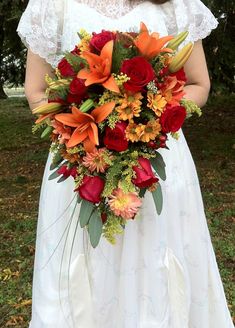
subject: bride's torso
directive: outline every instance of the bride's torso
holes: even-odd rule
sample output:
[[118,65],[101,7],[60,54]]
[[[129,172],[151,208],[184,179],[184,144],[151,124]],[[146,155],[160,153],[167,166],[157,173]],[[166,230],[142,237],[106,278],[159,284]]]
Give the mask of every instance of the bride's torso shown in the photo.
[[139,0],[135,1],[121,1],[109,0],[105,1],[83,0],[67,0],[65,4],[65,18],[63,28],[62,50],[66,50],[71,49],[78,40],[77,32],[82,28],[90,32],[99,32],[103,29],[109,30],[130,31],[138,31],[141,21],[145,22],[148,27],[151,31],[156,31],[163,35],[169,34],[169,28],[171,33],[176,33],[176,25],[173,5],[171,2],[160,5],[155,4],[150,1]]

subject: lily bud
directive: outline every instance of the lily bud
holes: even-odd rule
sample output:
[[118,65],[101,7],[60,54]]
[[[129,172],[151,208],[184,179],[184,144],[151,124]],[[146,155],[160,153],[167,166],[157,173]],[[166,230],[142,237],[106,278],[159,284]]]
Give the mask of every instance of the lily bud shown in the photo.
[[47,103],[37,107],[32,110],[32,113],[38,115],[48,114],[53,113],[60,111],[60,110],[62,106],[61,104],[53,102],[49,103]]
[[190,42],[178,52],[171,62],[169,66],[169,71],[172,73],[174,73],[180,70],[184,65],[187,61],[191,54],[193,49],[194,44]]
[[167,47],[172,49],[173,50],[177,50],[179,46],[187,37],[189,33],[188,31],[184,31],[184,32],[179,33],[177,36],[168,43]]

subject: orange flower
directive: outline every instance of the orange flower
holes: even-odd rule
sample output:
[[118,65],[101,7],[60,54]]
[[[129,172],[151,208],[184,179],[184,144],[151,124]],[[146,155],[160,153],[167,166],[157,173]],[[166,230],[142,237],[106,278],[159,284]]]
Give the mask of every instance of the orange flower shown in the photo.
[[121,120],[132,120],[133,116],[138,117],[140,116],[141,107],[141,103],[142,104],[140,100],[143,98],[142,94],[139,92],[135,94],[125,94],[123,99],[120,100],[120,104],[121,103],[117,108],[116,106],[116,110],[119,114],[120,121]]
[[102,149],[95,149],[94,151],[87,154],[83,158],[83,165],[88,168],[91,172],[95,172],[93,171],[104,173],[105,171],[108,167],[109,166],[105,160],[105,156],[110,158],[111,160],[111,156],[108,155],[105,148],[100,148]]
[[129,124],[126,129],[125,134],[126,132],[126,137],[128,141],[130,140],[131,142],[135,142],[139,141],[139,137],[136,131],[136,128],[138,125],[134,123],[129,123]]
[[165,81],[161,88],[161,92],[167,103],[174,106],[178,106],[180,105],[180,101],[184,95],[185,94],[184,89],[185,82],[184,81],[180,81],[174,76],[168,76]]
[[69,139],[70,139],[71,135],[71,128],[67,127],[66,127],[60,122],[56,120],[53,120],[52,123],[52,127],[54,128],[53,133],[57,135],[59,135],[59,143],[62,144],[66,144]]
[[159,33],[153,32],[155,33],[150,34],[146,26],[142,21],[141,23],[140,30],[140,34],[139,34],[134,42],[139,51],[146,59],[150,59],[162,52],[173,52],[172,49],[168,48],[163,48],[164,45],[174,37],[172,36],[167,36],[160,38],[159,37]]
[[85,58],[89,66],[89,70],[85,68],[79,71],[77,77],[82,79],[86,79],[85,85],[88,86],[94,84],[101,84],[107,89],[111,91],[119,93],[120,91],[118,86],[113,76],[111,75],[112,61],[113,43],[114,45],[113,39],[105,44],[101,51],[100,55],[97,55],[88,51],[83,51],[81,57]]
[[142,124],[139,124],[136,129],[136,132],[138,136],[140,141],[145,142],[149,142],[150,140],[154,140],[161,130],[161,126],[159,122],[159,119],[155,120],[150,120],[146,125]]
[[149,91],[147,96],[148,102],[147,107],[151,108],[155,113],[158,117],[160,117],[166,106],[167,102],[164,97],[160,94],[154,94],[150,92]]
[[82,142],[87,153],[88,152],[92,152],[95,148],[96,145],[99,145],[98,134],[98,128],[96,124],[102,122],[112,111],[115,105],[115,102],[110,102],[96,108],[89,114],[81,112],[78,108],[72,106],[72,113],[58,114],[54,117],[60,122],[61,122],[67,126],[75,127],[76,128],[67,144],[67,147],[73,147],[77,145]]

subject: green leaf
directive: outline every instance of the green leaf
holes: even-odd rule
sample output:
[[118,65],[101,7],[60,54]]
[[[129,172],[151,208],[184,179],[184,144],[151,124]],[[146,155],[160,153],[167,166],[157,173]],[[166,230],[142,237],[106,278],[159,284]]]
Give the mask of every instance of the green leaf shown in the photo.
[[80,223],[81,228],[85,227],[88,223],[92,213],[94,211],[95,207],[95,205],[88,201],[84,200],[83,200],[81,204],[79,217]]
[[58,169],[52,173],[49,177],[48,180],[52,180],[58,178],[61,174],[58,173]]
[[166,180],[166,176],[165,167],[166,166],[162,156],[157,151],[155,159],[154,157],[150,159],[151,164],[158,175],[161,179],[165,181]]
[[134,57],[136,54],[136,49],[135,49],[132,47],[125,47],[120,41],[116,41],[114,47],[113,55],[112,60],[112,72],[117,73],[119,73],[121,65],[124,59]]
[[73,54],[69,52],[65,54],[65,57],[68,62],[73,68],[75,72],[79,72],[82,68],[87,66],[87,61],[83,58],[77,55]]
[[52,162],[50,166],[50,170],[52,170],[56,169],[63,160],[63,158],[62,158],[60,153],[58,151],[53,158]]
[[65,176],[63,175],[58,179],[57,183],[60,183],[66,180],[66,178],[67,180],[69,176]]
[[78,192],[77,195],[77,202],[79,205],[82,201],[82,198],[80,196]]
[[152,192],[153,197],[155,204],[156,209],[158,214],[160,215],[162,210],[163,202],[162,190],[160,184],[158,184],[158,186],[156,190]]
[[53,130],[53,127],[49,126],[47,126],[45,130],[42,132],[41,137],[43,139],[44,139],[48,138]]
[[98,211],[96,210],[92,213],[88,226],[88,230],[90,238],[91,244],[93,247],[94,248],[98,245],[100,238],[102,234],[102,226],[103,226],[101,218]]

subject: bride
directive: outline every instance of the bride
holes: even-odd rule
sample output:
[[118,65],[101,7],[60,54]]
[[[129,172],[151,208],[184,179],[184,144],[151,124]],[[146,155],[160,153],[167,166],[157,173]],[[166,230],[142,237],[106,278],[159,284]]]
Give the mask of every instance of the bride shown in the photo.
[[[33,302],[30,328],[227,328],[233,327],[206,221],[198,179],[193,160],[182,131],[180,131],[180,140],[176,141],[170,137],[168,143],[169,151],[161,149],[166,165],[167,180],[161,183],[163,191],[164,205],[161,215],[157,215],[151,194],[146,193],[140,213],[135,219],[128,222],[124,234],[117,237],[117,243],[114,247],[103,238],[95,250],[90,246],[85,230],[76,226],[79,208],[73,212],[75,202],[72,179],[59,184],[55,180],[49,181],[51,157],[49,153],[42,184],[39,211],[33,284]],[[62,51],[71,50],[78,41],[77,31],[83,28],[90,32],[103,30],[137,31],[141,21],[145,22],[152,31],[158,31],[162,35],[178,33],[185,30],[189,31],[188,41],[195,42],[194,50],[185,68],[189,84],[185,87],[186,97],[193,100],[201,107],[205,104],[209,93],[210,83],[201,40],[207,36],[217,25],[217,21],[207,7],[199,0],[168,0],[163,1],[125,0],[121,1],[111,0],[29,0],[29,4],[19,23],[18,32],[28,49],[25,90],[31,110],[47,101],[44,94],[46,86],[44,79],[45,74],[52,74],[52,67],[56,66],[62,56]]]

